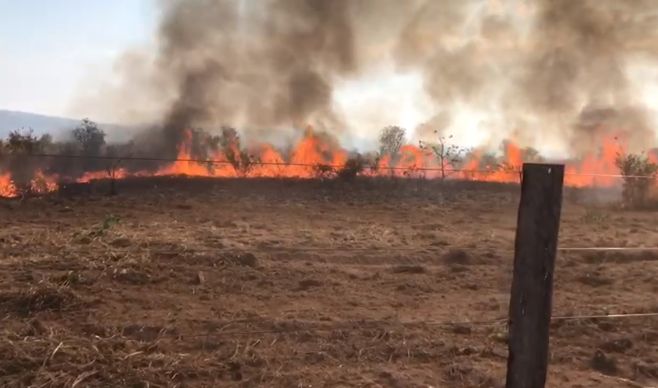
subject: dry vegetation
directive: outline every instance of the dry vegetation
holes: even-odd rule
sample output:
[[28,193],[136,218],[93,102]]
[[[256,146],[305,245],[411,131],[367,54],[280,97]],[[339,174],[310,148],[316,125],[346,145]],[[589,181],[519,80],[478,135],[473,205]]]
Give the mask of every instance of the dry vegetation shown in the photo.
[[[119,181],[119,197],[90,194],[27,199],[0,203],[3,227],[0,231],[0,387],[165,387],[169,386],[302,387],[502,387],[506,365],[505,324],[509,289],[517,202],[517,187],[449,182],[385,181],[324,182],[163,180]],[[553,322],[548,386],[614,387],[655,385],[658,381],[658,322],[655,317],[618,320],[573,320]],[[554,315],[658,311],[658,253],[645,252],[561,253],[557,263]],[[579,205],[582,194],[568,193],[561,231],[561,246],[658,246],[656,214]],[[81,191],[72,186],[64,192]]]

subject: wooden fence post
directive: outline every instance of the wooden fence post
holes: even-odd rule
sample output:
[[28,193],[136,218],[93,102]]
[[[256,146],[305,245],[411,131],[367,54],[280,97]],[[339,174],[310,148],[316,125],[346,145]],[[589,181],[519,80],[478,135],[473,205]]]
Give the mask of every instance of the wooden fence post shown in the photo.
[[556,253],[560,218],[564,172],[564,165],[534,164],[524,164],[521,185],[521,198],[518,212],[513,275],[509,311],[509,326],[507,380],[506,388],[540,388],[545,386],[547,371],[549,332],[551,310],[554,266]]

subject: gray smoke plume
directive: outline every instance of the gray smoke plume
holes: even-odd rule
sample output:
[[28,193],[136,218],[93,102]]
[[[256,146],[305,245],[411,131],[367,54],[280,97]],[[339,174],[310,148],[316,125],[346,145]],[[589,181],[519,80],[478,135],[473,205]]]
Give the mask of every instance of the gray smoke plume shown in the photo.
[[356,70],[357,66],[354,44],[354,8],[349,0],[268,0],[255,2],[228,0],[200,0],[192,1],[176,0],[165,3],[164,18],[160,30],[161,47],[158,61],[170,78],[175,80],[177,94],[164,123],[170,146],[175,147],[182,129],[197,126],[216,126],[226,124],[264,128],[280,126],[302,127],[312,121],[324,127],[341,128],[342,122],[332,109],[332,85],[337,77],[345,76]]
[[[162,113],[167,152],[174,152],[183,129],[191,127],[217,128],[222,125],[236,126],[249,137],[273,138],[271,131],[311,124],[334,133],[346,128],[345,120],[334,108],[333,94],[339,81],[358,77],[377,64],[388,61],[394,63],[398,71],[418,71],[423,75],[425,89],[436,107],[419,130],[420,136],[431,136],[436,131],[460,131],[460,123],[453,111],[460,106],[479,111],[487,118],[483,130],[491,132],[491,146],[497,146],[503,136],[513,136],[514,140],[531,146],[555,139],[570,146],[572,152],[584,151],[600,133],[626,132],[634,146],[646,146],[654,137],[651,112],[644,106],[628,73],[637,63],[654,63],[658,58],[658,2],[653,0],[407,0],[170,0],[161,2],[163,14],[158,34],[158,49],[148,66],[131,66],[141,77],[133,94],[160,98],[165,107]],[[144,81],[145,67],[152,69],[151,81]]]
[[579,122],[595,110],[608,111],[594,127],[598,135],[615,131],[627,134],[633,145],[645,145],[654,138],[648,113],[639,103],[628,74],[630,65],[639,60],[655,60],[658,53],[658,3],[654,1],[632,0],[539,0],[525,4],[517,1],[498,2],[496,7],[488,7],[477,1],[428,1],[417,9],[404,28],[395,52],[398,63],[404,67],[419,67],[424,74],[426,88],[444,117],[456,103],[499,113],[502,120],[498,127],[505,127],[518,142],[538,142],[548,134],[575,145],[574,151],[583,151],[592,144],[592,126]]
[[[644,59],[655,60],[658,54],[658,2],[647,0],[588,0],[580,1],[558,0],[545,0],[538,3],[533,30],[529,43],[531,48],[523,61],[519,78],[514,80],[516,97],[514,101],[550,123],[554,122],[562,124],[566,134],[579,149],[592,144],[590,136],[593,128],[601,134],[616,131],[626,133],[632,147],[645,147],[653,141],[654,136],[648,116],[635,95],[635,90],[629,78],[629,67],[636,61]],[[592,126],[592,118],[597,116],[597,124]],[[596,110],[604,114],[592,115]]]

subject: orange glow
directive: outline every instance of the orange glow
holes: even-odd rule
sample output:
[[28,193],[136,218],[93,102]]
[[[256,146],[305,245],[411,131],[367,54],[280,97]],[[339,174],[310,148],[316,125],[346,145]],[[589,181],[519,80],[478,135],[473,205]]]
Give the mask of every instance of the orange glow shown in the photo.
[[505,143],[505,150],[502,161],[499,166],[483,165],[482,156],[482,151],[476,150],[467,161],[457,176],[461,179],[490,182],[509,183],[520,182],[520,172],[523,162],[523,157],[521,149],[512,142]]
[[[76,180],[76,182],[81,183],[88,183],[94,180],[99,180],[112,178],[111,174],[107,171],[89,171],[84,173],[81,177]],[[129,172],[124,169],[117,169],[112,174],[114,179],[124,179],[130,175]]]
[[[566,169],[565,184],[574,187],[599,186],[608,187],[613,186],[619,182],[618,177],[604,175],[618,175],[619,172],[615,164],[616,157],[619,152],[623,151],[623,147],[613,138],[604,138],[601,152],[597,155],[587,155],[580,163],[568,165]],[[590,175],[592,174],[600,174],[598,175]]]
[[658,152],[654,151],[648,153],[648,159],[651,163],[658,164]]
[[9,173],[0,174],[0,197],[12,198],[18,196],[18,192],[13,182]]
[[[37,170],[31,180],[29,190],[34,194],[44,194],[58,190],[59,186],[57,182],[59,178],[55,175],[46,175],[41,170]],[[2,173],[0,176],[0,197],[9,198],[14,198],[19,196],[20,192],[16,186],[10,174],[8,173]]]
[[[185,131],[177,153],[177,161],[164,165],[155,172],[116,169],[113,174],[115,179],[142,176],[167,176],[182,175],[194,177],[214,177],[223,178],[246,177],[297,178],[308,179],[334,176],[348,161],[350,154],[329,138],[315,133],[309,126],[302,137],[286,155],[282,154],[270,144],[261,144],[250,148],[248,156],[240,147],[239,140],[235,138],[235,144],[225,145],[223,149],[212,152],[208,158],[214,162],[196,162],[192,149],[195,134],[191,131]],[[365,168],[361,174],[365,176],[378,176],[434,179],[438,178],[455,179],[509,183],[519,183],[524,156],[523,150],[512,142],[506,142],[502,156],[496,157],[487,155],[485,149],[473,150],[460,165],[445,160],[442,172],[440,161],[432,150],[408,144],[401,147],[398,156],[393,160],[388,154],[381,157],[374,168]],[[586,155],[581,160],[568,162],[566,168],[565,185],[575,187],[584,187],[588,186],[609,187],[621,184],[615,162],[616,156],[625,149],[616,137],[604,138],[599,152]],[[39,169],[32,178],[31,189],[33,193],[44,193],[57,190],[58,177],[45,174]],[[12,180],[11,174],[0,172],[0,197],[15,197],[19,192]],[[108,171],[88,171],[75,181],[83,183],[111,178]],[[658,154],[655,150],[647,155],[652,162],[658,163]]]
[[192,157],[192,132],[189,130],[185,130],[182,142],[179,144],[177,157],[178,161],[172,163],[157,171],[154,175],[158,176],[182,175],[191,176],[210,176],[208,168],[200,163],[191,161]]
[[45,175],[41,170],[37,170],[34,175],[30,183],[30,190],[34,193],[39,194],[43,194],[54,191],[58,190],[59,186],[57,182],[58,178],[56,175]]
[[266,144],[263,144],[258,151],[259,158],[258,162],[262,163],[254,166],[249,176],[260,177],[281,177],[285,176],[285,162],[281,155],[270,145]]

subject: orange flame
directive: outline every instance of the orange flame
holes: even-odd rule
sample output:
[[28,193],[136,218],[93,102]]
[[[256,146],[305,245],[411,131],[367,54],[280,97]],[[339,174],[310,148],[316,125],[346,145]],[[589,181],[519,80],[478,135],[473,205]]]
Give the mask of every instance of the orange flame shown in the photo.
[[[57,182],[58,178],[56,175],[46,175],[41,170],[37,170],[31,180],[29,186],[30,191],[35,194],[44,194],[58,190],[59,186]],[[20,193],[9,173],[2,173],[0,176],[0,197],[9,198],[19,197]]]
[[619,181],[616,177],[607,175],[615,175],[619,174],[615,161],[619,152],[623,151],[623,147],[614,139],[610,138],[604,138],[602,149],[599,155],[589,155],[580,163],[576,165],[569,165],[566,169],[565,184],[569,186],[579,187],[594,186],[601,186],[608,187],[613,186]]
[[94,180],[99,180],[112,178],[117,179],[124,179],[131,175],[127,170],[121,168],[117,169],[112,173],[108,171],[89,171],[84,173],[81,177],[76,180],[76,182],[81,183],[88,183]]
[[[237,142],[213,153],[210,158],[213,162],[196,162],[192,150],[194,135],[193,131],[186,131],[178,147],[177,160],[153,172],[142,171],[132,172],[122,168],[113,171],[113,178],[121,179],[133,176],[163,176],[182,175],[198,177],[248,177],[314,178],[326,173],[333,174],[348,162],[348,152],[329,140],[315,134],[310,126],[286,158],[270,144],[262,144],[251,149],[248,157],[242,152]],[[437,156],[430,150],[412,145],[403,145],[395,159],[386,154],[381,157],[374,168],[364,170],[362,174],[366,176],[380,176],[442,178],[455,179],[510,183],[519,182],[524,153],[515,143],[507,142],[501,158],[486,159],[484,150],[474,150],[459,167],[450,161],[444,161],[443,169]],[[581,187],[590,186],[608,187],[620,184],[615,159],[624,148],[615,137],[604,138],[600,153],[586,155],[583,160],[567,163],[565,182],[567,186]],[[44,193],[57,190],[57,176],[45,174],[40,170],[35,173],[31,183],[31,190],[36,193]],[[19,194],[10,173],[0,173],[0,197],[15,197]],[[108,171],[89,171],[75,181],[83,183],[112,177]],[[648,153],[649,160],[658,164],[658,151]]]
[[13,182],[9,173],[0,174],[0,197],[11,198],[18,196],[18,192]]
[[45,175],[41,170],[37,170],[34,175],[30,183],[30,188],[33,193],[40,194],[44,194],[49,192],[53,192],[58,190],[59,186],[57,182],[58,178],[56,175]]

